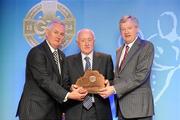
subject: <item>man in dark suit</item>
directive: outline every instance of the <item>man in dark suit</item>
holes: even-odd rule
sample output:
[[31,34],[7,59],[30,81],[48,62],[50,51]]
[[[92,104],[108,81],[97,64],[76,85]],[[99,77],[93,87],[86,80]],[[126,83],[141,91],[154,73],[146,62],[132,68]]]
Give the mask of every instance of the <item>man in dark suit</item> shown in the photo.
[[99,93],[100,95],[105,98],[114,93],[115,94],[117,95],[117,110],[119,118],[119,119],[128,120],[152,120],[152,117],[154,113],[154,109],[152,92],[150,84],[150,80],[151,70],[152,65],[154,56],[154,48],[152,43],[148,41],[142,40],[142,39],[138,37],[137,32],[138,34],[138,22],[136,18],[137,17],[129,16],[124,16],[120,21],[120,27],[121,35],[124,40],[125,43],[117,50],[117,60],[115,72],[114,85],[112,86],[108,86],[100,91]]
[[[85,60],[88,56],[89,60],[89,66],[92,70],[96,70],[100,73],[107,79],[112,80],[114,75],[113,70],[113,65],[111,56],[103,53],[97,52],[94,51],[94,46],[95,38],[94,33],[92,30],[88,29],[83,29],[78,32],[77,36],[77,40],[78,48],[79,46],[81,52],[77,54],[72,55],[68,57],[67,58],[67,74],[68,78],[66,79],[69,79],[73,89],[76,89],[77,87],[78,86],[74,85],[76,83],[77,79],[84,75],[86,67],[86,60]],[[65,119],[68,120],[111,120],[112,118],[111,112],[110,103],[109,99],[104,99],[100,96],[97,94],[89,94],[85,97],[90,96],[91,102],[92,102],[92,106],[88,109],[83,105],[85,101],[81,102],[72,100],[68,100],[66,105],[67,107],[65,115]]]
[[82,94],[79,93],[78,89],[74,90],[76,91],[69,92],[63,88],[64,82],[62,78],[63,78],[63,65],[65,61],[65,56],[62,51],[59,50],[60,45],[65,35],[65,28],[64,24],[56,20],[53,20],[49,25],[46,30],[46,40],[40,44],[35,47],[31,49],[27,57],[26,68],[26,79],[23,92],[19,104],[17,112],[17,116],[19,116],[20,120],[59,120],[61,116],[62,110],[61,104],[69,99],[83,100],[84,99],[82,98],[86,96],[86,93]]

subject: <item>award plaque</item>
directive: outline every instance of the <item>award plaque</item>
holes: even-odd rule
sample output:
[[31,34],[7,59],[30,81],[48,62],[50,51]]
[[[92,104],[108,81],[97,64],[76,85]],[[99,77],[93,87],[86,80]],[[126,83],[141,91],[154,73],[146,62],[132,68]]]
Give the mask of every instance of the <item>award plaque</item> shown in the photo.
[[101,74],[96,70],[87,70],[84,75],[77,80],[76,83],[77,86],[82,87],[88,91],[88,93],[91,93],[96,94],[99,90],[100,89],[105,87],[105,83],[104,85],[105,81],[104,76]]

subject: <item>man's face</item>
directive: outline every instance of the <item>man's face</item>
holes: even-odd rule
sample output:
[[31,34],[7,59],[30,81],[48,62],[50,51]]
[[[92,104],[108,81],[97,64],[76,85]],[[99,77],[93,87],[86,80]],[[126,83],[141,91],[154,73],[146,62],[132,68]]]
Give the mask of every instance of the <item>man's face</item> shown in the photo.
[[54,25],[53,24],[51,28],[50,26],[50,28],[46,30],[46,36],[48,41],[51,46],[55,49],[59,48],[65,36],[65,29],[63,25],[56,23]]
[[87,54],[87,55],[93,51],[94,45],[94,38],[93,34],[89,31],[81,31],[79,34],[77,42],[80,49],[82,53]]
[[138,31],[138,27],[137,26],[133,21],[129,20],[124,23],[121,23],[120,26],[121,35],[124,40],[126,44],[128,44],[134,41],[137,35]]

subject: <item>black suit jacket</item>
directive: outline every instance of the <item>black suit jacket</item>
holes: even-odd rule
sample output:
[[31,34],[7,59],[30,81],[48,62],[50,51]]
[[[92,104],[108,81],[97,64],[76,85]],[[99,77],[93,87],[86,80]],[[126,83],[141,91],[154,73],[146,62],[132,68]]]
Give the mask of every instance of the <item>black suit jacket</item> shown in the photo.
[[[58,120],[61,115],[61,110],[60,103],[62,103],[64,99],[67,92],[62,86],[62,76],[58,73],[58,68],[53,58],[53,55],[46,41],[44,41],[44,42],[35,47],[31,49],[27,57],[26,70],[26,79],[23,92],[19,104],[17,112],[17,116],[24,120],[37,120],[54,119]],[[62,68],[65,58],[64,54],[59,50],[58,50],[60,62]]]
[[[93,58],[93,63],[92,68],[93,70],[97,70],[102,74],[103,74],[106,79],[112,80],[114,76],[113,69],[113,64],[111,56],[103,53],[95,52],[94,51]],[[81,53],[67,57],[67,69],[68,67],[66,74],[68,78],[65,80],[69,80],[70,81],[70,85],[75,83],[78,78],[84,75],[83,65],[82,60]],[[95,95],[95,107],[97,115],[97,120],[111,120],[112,118],[110,104],[109,99],[104,99],[98,95]],[[68,101],[66,105],[66,120],[81,120],[81,116],[82,110],[83,107],[82,102],[72,100],[68,100]]]

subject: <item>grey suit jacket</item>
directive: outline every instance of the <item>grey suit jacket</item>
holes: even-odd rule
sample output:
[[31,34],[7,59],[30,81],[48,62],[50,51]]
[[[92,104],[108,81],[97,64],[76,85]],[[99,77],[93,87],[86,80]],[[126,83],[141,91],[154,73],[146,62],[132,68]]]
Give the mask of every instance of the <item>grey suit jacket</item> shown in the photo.
[[127,118],[145,117],[152,116],[154,112],[153,98],[152,93],[150,82],[151,68],[153,62],[154,54],[154,49],[153,44],[148,41],[142,40],[138,37],[137,39],[133,45],[128,53],[127,59],[125,63],[122,67],[121,71],[118,70],[118,66],[121,53],[123,46],[118,49],[117,52],[117,60],[115,72],[114,86],[117,93],[117,97],[120,109],[124,117]]
[[[26,70],[26,79],[23,92],[19,104],[17,112],[17,116],[24,120],[43,120],[52,119],[56,120],[60,118],[61,116],[61,111],[62,107],[60,107],[60,106],[64,99],[67,92],[63,87],[62,89],[62,76],[58,73],[58,68],[54,60],[53,55],[46,41],[44,41],[44,42],[35,47],[31,49],[27,57]],[[60,57],[60,63],[63,70],[63,65],[65,58],[64,54],[59,50],[58,52]]]
[[[93,63],[92,68],[93,70],[97,70],[102,74],[103,74],[106,79],[112,80],[114,76],[113,69],[113,63],[110,55],[104,54],[105,53],[94,52],[93,57]],[[67,60],[68,63],[67,64],[68,71],[67,72],[67,80],[69,80],[70,84],[75,84],[76,80],[80,77],[84,75],[83,65],[82,62],[82,58],[80,53],[73,55],[68,57]],[[111,112],[110,103],[109,99],[104,99],[98,95],[94,95],[95,99],[95,105],[97,116],[97,120],[111,120],[112,118]],[[81,120],[81,115],[83,106],[82,103],[74,100],[68,100],[67,104],[66,105],[66,111],[65,116],[66,114],[66,120]]]

